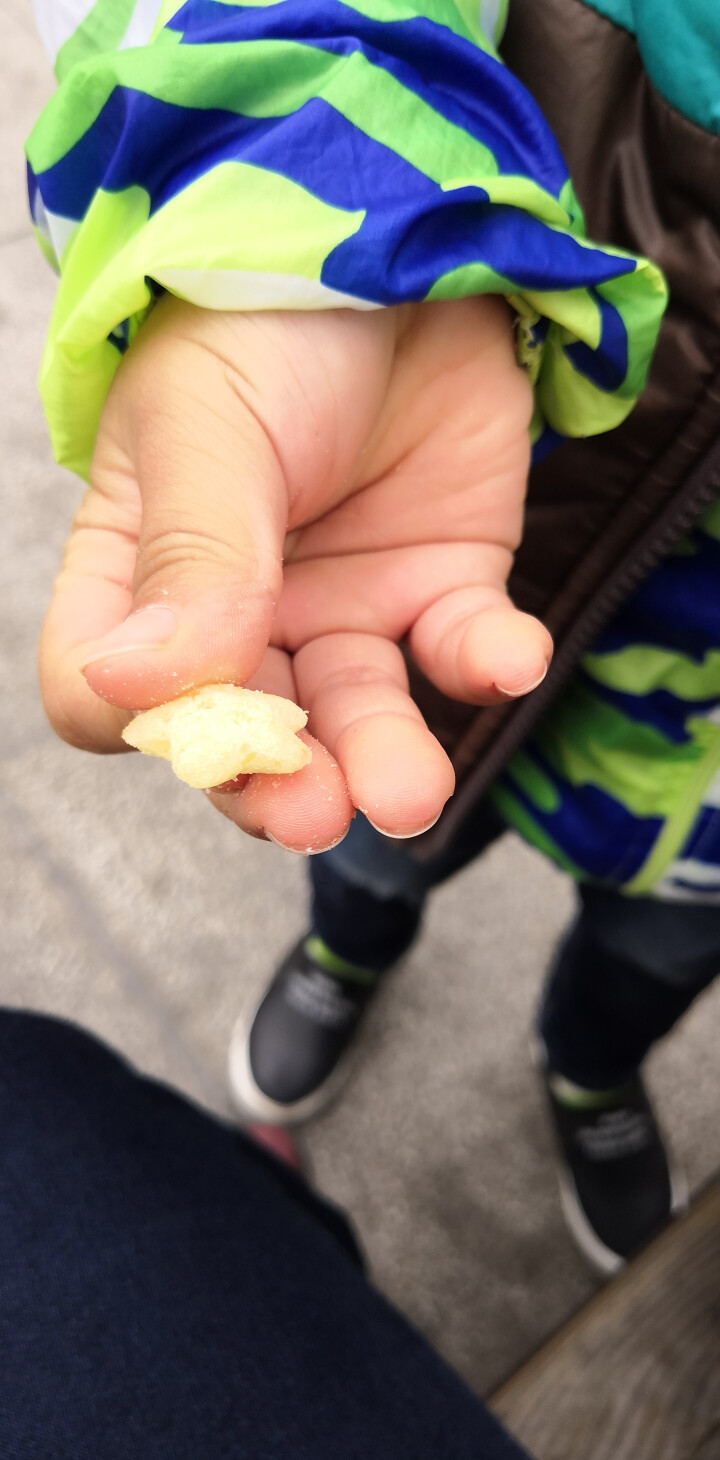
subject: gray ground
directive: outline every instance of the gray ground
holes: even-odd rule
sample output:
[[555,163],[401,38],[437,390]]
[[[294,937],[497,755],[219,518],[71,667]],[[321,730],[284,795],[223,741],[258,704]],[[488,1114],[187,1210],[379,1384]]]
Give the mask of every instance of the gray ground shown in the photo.
[[[23,190],[22,142],[49,89],[49,73],[32,28],[29,0],[3,0],[4,47],[0,79],[0,479],[3,496],[0,740],[0,914],[2,921],[1,1001],[69,1016],[123,1050],[140,1069],[171,1082],[214,1110],[228,1114],[224,1069],[228,1036],[236,1012],[305,923],[303,861],[242,837],[156,761],[88,758],[56,742],[45,724],[35,681],[33,648],[78,486],[51,462],[34,383],[54,282],[28,231]],[[566,1238],[555,1190],[548,1133],[527,1059],[527,1033],[543,967],[572,903],[566,880],[511,837],[435,897],[422,944],[382,994],[367,1025],[359,1072],[339,1107],[307,1129],[304,1139],[317,1183],[351,1212],[366,1246],[376,1280],[477,1388],[486,1393],[593,1291],[594,1283]],[[655,1059],[653,1077],[668,1127],[696,1188],[717,1166],[718,1067],[716,1053],[720,1015],[720,987],[704,999]]]

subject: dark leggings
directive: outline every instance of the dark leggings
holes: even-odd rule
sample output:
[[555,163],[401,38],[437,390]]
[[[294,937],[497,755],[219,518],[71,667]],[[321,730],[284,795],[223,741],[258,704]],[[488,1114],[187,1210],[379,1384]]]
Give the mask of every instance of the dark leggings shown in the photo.
[[[581,887],[578,914],[556,957],[536,1022],[552,1067],[583,1086],[603,1089],[623,1082],[638,1068],[653,1043],[667,1032],[720,970],[720,906],[627,897],[607,888]],[[313,928],[340,957],[382,973],[411,946],[419,931],[424,905],[431,889],[478,856],[505,829],[489,807],[480,807],[442,858],[423,864],[415,863],[402,843],[389,843],[358,816],[346,841],[332,852],[312,859]]]
[[720,971],[720,906],[624,897],[612,891],[591,887],[580,890],[581,910],[559,950],[548,982],[537,1021],[552,1067],[584,1087],[602,1089],[624,1082],[640,1065],[654,1042],[667,1033]]
[[312,1195],[305,1184],[242,1136],[156,1083],[139,1078],[104,1047],[69,1025],[26,1013],[0,1012],[0,1455],[6,1460],[334,1460],[520,1460],[523,1455],[468,1389],[363,1278],[352,1234],[341,1215]]

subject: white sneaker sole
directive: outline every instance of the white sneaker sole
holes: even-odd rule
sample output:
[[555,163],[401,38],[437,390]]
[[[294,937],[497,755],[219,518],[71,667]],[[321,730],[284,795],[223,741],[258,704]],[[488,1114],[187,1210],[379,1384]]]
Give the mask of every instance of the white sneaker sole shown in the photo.
[[230,1091],[234,1105],[243,1119],[284,1126],[293,1126],[308,1121],[326,1109],[338,1095],[353,1071],[358,1056],[353,1044],[343,1056],[331,1075],[309,1095],[291,1104],[284,1104],[273,1100],[260,1089],[253,1076],[249,1055],[249,1036],[255,1017],[264,997],[264,992],[261,999],[246,1008],[236,1022],[231,1035],[228,1059],[228,1075]]
[[[562,1211],[567,1226],[578,1248],[597,1272],[605,1277],[615,1276],[626,1266],[626,1260],[603,1243],[590,1224],[580,1203],[574,1182],[567,1168],[558,1163],[557,1173]],[[681,1168],[671,1163],[670,1167],[671,1187],[671,1207],[669,1217],[670,1221],[684,1213],[688,1206],[688,1193],[685,1175]]]

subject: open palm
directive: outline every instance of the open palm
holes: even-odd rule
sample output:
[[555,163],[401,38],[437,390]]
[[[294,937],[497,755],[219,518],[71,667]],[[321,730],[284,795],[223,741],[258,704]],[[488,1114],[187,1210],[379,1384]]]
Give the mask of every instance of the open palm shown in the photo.
[[502,301],[481,299],[370,312],[227,314],[199,310],[167,296],[157,307],[120,369],[104,412],[89,490],[75,523],[42,638],[41,672],[47,708],[60,735],[87,748],[115,750],[128,713],[173,697],[192,684],[228,679],[294,697],[307,709],[314,745],[313,763],[290,778],[252,777],[212,796],[217,805],[248,831],[269,835],[295,849],[318,850],[341,837],[355,805],[391,835],[412,835],[435,819],[453,788],[452,768],[409,696],[399,641],[406,637],[420,668],[447,694],[476,703],[493,703],[531,688],[544,674],[552,646],[541,624],[514,609],[504,589],[522,529],[532,392],[515,362],[509,313]]

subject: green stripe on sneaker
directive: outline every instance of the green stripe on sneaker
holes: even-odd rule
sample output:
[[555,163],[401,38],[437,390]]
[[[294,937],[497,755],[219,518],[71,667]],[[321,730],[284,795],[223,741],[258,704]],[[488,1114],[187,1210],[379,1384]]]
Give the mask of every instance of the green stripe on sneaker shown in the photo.
[[561,1105],[567,1108],[593,1110],[608,1108],[616,1105],[622,1093],[622,1087],[616,1087],[606,1090],[590,1090],[575,1084],[561,1074],[550,1072],[548,1076],[548,1083],[553,1098]]
[[312,934],[305,939],[304,949],[308,956],[323,969],[337,977],[363,985],[372,986],[378,982],[380,975],[376,972],[366,969],[342,959],[331,950],[318,935]]

